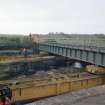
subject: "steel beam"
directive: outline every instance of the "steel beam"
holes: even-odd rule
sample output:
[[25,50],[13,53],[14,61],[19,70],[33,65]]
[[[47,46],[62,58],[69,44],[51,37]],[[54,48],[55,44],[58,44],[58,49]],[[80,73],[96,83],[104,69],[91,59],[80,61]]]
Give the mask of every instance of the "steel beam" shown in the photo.
[[97,48],[98,47],[92,49],[92,47],[88,48],[90,47],[78,47],[74,46],[76,47],[72,46],[59,44],[46,44],[42,43],[42,45],[40,42],[39,47],[38,49],[40,50],[47,51],[47,52],[59,55],[70,58],[83,61],[97,65],[104,66],[105,66],[105,51],[103,49]]

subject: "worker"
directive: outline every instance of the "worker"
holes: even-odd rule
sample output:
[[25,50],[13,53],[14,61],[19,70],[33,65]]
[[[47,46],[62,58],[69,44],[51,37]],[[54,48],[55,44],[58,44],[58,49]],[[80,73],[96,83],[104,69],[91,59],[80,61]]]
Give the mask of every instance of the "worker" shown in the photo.
[[22,51],[24,55],[24,57],[27,57],[28,53],[27,54],[27,49],[25,47]]

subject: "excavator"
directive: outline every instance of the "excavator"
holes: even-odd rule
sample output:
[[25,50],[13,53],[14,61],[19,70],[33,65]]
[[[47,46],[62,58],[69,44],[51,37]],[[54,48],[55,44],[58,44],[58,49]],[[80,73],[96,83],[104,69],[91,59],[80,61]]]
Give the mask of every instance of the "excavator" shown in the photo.
[[0,105],[11,105],[12,92],[10,88],[8,86],[1,84],[0,85]]

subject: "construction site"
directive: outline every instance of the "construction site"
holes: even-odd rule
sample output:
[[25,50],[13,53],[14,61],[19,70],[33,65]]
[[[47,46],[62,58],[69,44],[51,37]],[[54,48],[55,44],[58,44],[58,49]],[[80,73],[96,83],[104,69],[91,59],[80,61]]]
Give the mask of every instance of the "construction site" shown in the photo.
[[62,33],[58,33],[54,34],[50,33],[45,35],[31,34],[27,36],[21,35],[1,35],[0,38],[0,96],[0,100],[4,99],[9,102],[9,105],[13,104],[16,105],[72,105],[105,105],[104,97],[105,99],[105,35],[74,35],[70,34],[70,35]]

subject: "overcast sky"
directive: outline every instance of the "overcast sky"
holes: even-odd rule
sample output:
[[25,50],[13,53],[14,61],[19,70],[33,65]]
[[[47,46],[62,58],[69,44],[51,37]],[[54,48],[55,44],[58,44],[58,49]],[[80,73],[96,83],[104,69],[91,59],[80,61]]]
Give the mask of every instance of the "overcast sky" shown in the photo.
[[20,34],[39,33],[57,32],[74,33],[105,33],[105,0],[0,0],[0,33],[15,33]]

